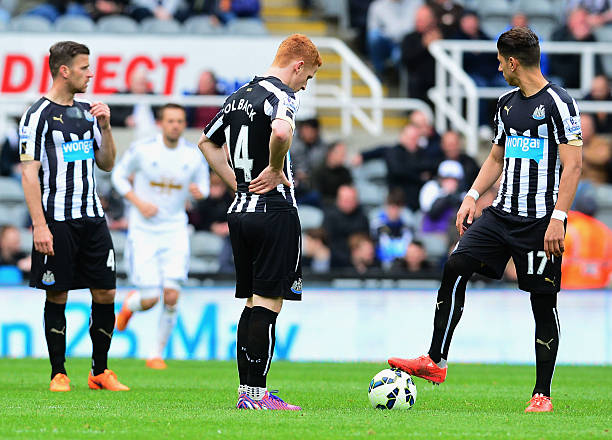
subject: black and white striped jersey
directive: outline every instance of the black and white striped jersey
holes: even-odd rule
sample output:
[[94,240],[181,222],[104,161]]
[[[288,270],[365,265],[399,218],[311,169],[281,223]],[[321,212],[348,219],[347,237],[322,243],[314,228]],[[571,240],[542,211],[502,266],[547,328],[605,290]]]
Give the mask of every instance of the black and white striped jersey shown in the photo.
[[75,99],[71,106],[57,104],[43,97],[31,106],[22,117],[19,128],[20,146],[20,161],[41,161],[39,176],[41,186],[43,210],[48,220],[62,221],[87,217],[104,217],[103,209],[95,190],[96,186],[94,175],[94,151],[100,147],[101,135],[96,120],[89,111],[90,103]]
[[577,104],[564,89],[554,84],[548,83],[543,89],[529,97],[525,97],[517,87],[503,95],[498,100],[494,123],[495,127],[494,143],[505,149],[503,172],[498,194],[492,205],[506,212],[523,217],[541,218],[552,212],[556,203],[562,170],[559,154],[559,144],[568,144],[578,147],[582,147],[580,116]]
[[221,110],[207,126],[204,131],[205,136],[218,146],[228,144],[230,164],[236,174],[237,188],[236,197],[227,212],[264,212],[272,210],[286,210],[296,206],[289,153],[287,156],[284,167],[285,174],[291,183],[291,187],[280,185],[275,189],[263,195],[248,192],[249,182],[257,177],[269,164],[269,145],[271,133],[271,122],[275,119],[284,119],[295,129],[295,117],[299,104],[293,90],[276,77],[256,77],[227,98]]

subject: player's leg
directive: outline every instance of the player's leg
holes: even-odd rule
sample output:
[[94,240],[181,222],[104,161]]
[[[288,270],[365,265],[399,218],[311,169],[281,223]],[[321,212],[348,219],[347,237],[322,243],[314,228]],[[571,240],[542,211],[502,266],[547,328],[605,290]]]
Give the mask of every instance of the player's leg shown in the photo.
[[149,356],[146,362],[146,366],[153,369],[163,369],[167,368],[163,354],[170,336],[176,324],[177,318],[177,305],[179,297],[180,282],[168,280],[165,284],[163,291],[163,303],[160,315],[157,338]]
[[545,412],[552,411],[552,404],[550,400],[551,390],[551,383],[553,377],[559,343],[560,330],[557,309],[557,294],[545,294],[531,293],[530,297],[532,310],[535,322],[535,343],[536,365],[536,383],[532,395],[532,400],[526,411],[529,412]]
[[249,362],[247,354],[247,350],[250,320],[253,304],[253,296],[247,298],[245,306],[241,314],[237,327],[236,354],[239,377],[239,394],[246,393],[248,388],[247,383],[249,368]]
[[70,391],[69,381],[65,367],[66,333],[66,323],[65,310],[67,299],[67,292],[47,291],[44,312],[44,326],[45,334],[51,366],[51,378],[50,391]]

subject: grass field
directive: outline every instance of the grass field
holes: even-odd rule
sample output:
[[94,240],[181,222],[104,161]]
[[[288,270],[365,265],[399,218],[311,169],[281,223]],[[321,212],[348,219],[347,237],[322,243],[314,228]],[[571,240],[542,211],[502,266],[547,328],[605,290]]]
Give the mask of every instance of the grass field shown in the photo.
[[546,439],[612,438],[612,367],[557,367],[553,384],[554,414],[523,414],[533,384],[534,366],[476,365],[450,364],[448,381],[437,388],[417,378],[418,399],[411,411],[384,411],[372,409],[366,396],[369,379],[386,365],[370,363],[274,363],[268,381],[270,388],[280,388],[282,397],[305,408],[302,412],[265,412],[234,410],[237,386],[234,362],[170,361],[168,371],[148,371],[140,360],[112,360],[111,365],[123,382],[132,387],[132,391],[121,393],[88,390],[87,385],[88,359],[70,359],[66,365],[74,389],[69,393],[52,393],[48,391],[49,367],[46,359],[0,359],[0,439],[77,439],[86,438],[133,439],[184,438],[211,439],[246,438],[263,439],[430,438],[473,438]]

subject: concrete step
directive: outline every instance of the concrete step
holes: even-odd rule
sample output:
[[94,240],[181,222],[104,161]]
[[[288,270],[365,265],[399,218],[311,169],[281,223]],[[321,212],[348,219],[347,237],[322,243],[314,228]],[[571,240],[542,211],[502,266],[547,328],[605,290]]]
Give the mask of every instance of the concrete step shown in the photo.
[[[339,114],[325,114],[320,110],[318,118],[324,130],[340,130],[341,124],[341,118]],[[408,117],[400,115],[385,115],[383,118],[383,125],[384,129],[395,130],[401,129],[408,121]],[[353,127],[360,127],[359,123],[353,116]]]
[[327,26],[325,22],[321,21],[313,21],[298,20],[294,21],[266,21],[265,25],[269,32],[273,34],[284,35],[289,35],[295,33],[302,33],[308,36],[325,36],[327,32]]
[[303,12],[299,7],[291,6],[275,6],[266,6],[262,9],[261,14],[262,18],[266,21],[272,20],[276,20],[297,19],[301,17],[309,17],[309,12]]

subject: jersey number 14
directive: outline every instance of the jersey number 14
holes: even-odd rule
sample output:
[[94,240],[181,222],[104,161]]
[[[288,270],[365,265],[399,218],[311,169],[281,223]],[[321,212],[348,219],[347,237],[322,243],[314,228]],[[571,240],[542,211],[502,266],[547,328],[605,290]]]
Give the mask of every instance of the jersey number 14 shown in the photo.
[[[238,137],[236,141],[232,166],[235,169],[241,169],[243,170],[245,182],[250,182],[252,179],[251,173],[253,166],[253,159],[249,159],[248,140],[248,125],[242,125],[239,132]],[[230,135],[230,126],[228,125],[225,130],[225,136],[227,145],[231,148]]]

